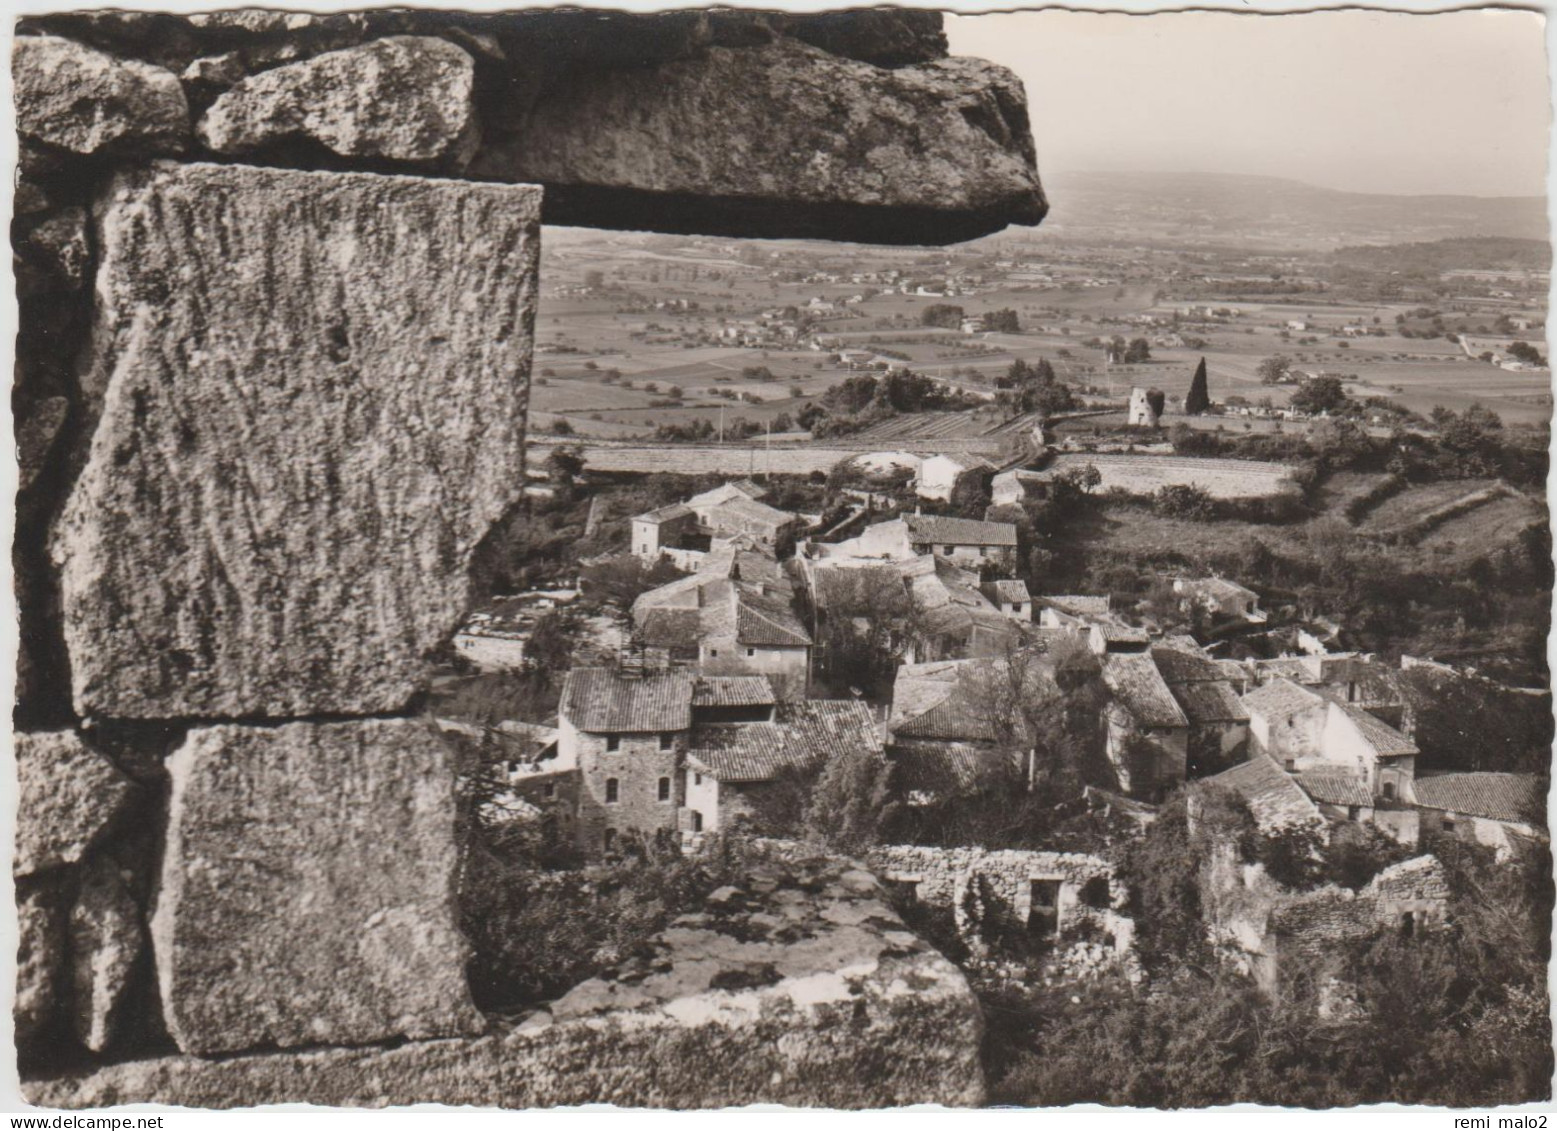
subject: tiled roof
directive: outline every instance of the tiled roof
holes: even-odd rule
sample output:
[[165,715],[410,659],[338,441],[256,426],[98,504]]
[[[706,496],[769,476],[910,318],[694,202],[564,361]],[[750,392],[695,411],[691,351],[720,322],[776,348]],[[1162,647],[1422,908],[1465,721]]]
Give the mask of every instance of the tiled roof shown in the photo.
[[639,636],[647,646],[682,650],[697,650],[701,639],[700,610],[693,608],[667,607],[652,607],[643,610],[639,620]]
[[756,675],[752,676],[698,676],[694,683],[691,702],[694,707],[718,707],[772,705],[778,700],[767,676]]
[[945,516],[923,515],[904,516],[911,542],[960,545],[1006,546],[1016,547],[1016,528],[1014,524],[995,523]]
[[781,527],[793,521],[796,516],[789,512],[783,511],[743,495],[737,495],[714,504],[711,508],[713,516],[724,513],[765,524],[774,528]]
[[806,768],[853,750],[864,749],[879,753],[882,748],[869,707],[856,700],[809,700],[783,705],[773,723],[709,725],[694,729],[687,757],[693,768],[723,782],[753,782],[770,780],[787,768]]
[[1343,806],[1372,807],[1374,803],[1371,791],[1365,781],[1357,775],[1340,772],[1328,772],[1310,769],[1292,776],[1294,781],[1314,802]]
[[1191,724],[1202,724],[1232,722],[1247,722],[1249,717],[1232,685],[1223,681],[1193,681],[1168,684],[1170,691]]
[[634,517],[634,521],[652,522],[657,524],[692,515],[694,512],[683,503],[671,504]]
[[1320,677],[1320,672],[1314,657],[1283,657],[1274,659],[1260,659],[1253,661],[1257,676],[1263,680],[1283,678],[1302,684],[1316,683]]
[[1418,777],[1413,786],[1417,803],[1425,807],[1496,820],[1544,826],[1546,822],[1546,792],[1540,780],[1532,775],[1486,772],[1436,774]]
[[811,637],[787,600],[738,590],[734,594],[736,638],[741,644],[776,646],[809,646],[812,642]]
[[1103,679],[1118,702],[1126,708],[1138,723],[1145,726],[1174,727],[1188,726],[1189,721],[1162,678],[1152,657],[1146,653],[1106,653],[1099,657]]
[[1201,579],[1182,579],[1183,588],[1220,597],[1246,597],[1257,598],[1257,594],[1251,589],[1226,579],[1213,577]]
[[1025,603],[1031,599],[1025,581],[1019,580],[996,580],[986,584],[982,587],[987,597],[996,602]]
[[767,494],[766,489],[749,479],[732,480],[697,495],[688,500],[689,504],[704,505],[716,504],[736,498],[759,499]]
[[1110,598],[1106,596],[1076,595],[1046,595],[1037,599],[1040,604],[1074,616],[1094,616],[1108,613],[1110,608]]
[[1152,646],[1150,652],[1164,679],[1170,684],[1186,682],[1222,681],[1226,678],[1216,662],[1202,652],[1190,650],[1179,644],[1160,643]]
[[574,668],[565,677],[559,712],[580,730],[597,733],[677,731],[689,728],[691,720],[692,683],[688,675],[678,672],[625,678],[611,668]]
[[1420,750],[1409,738],[1396,729],[1361,708],[1347,704],[1338,704],[1362,737],[1378,754],[1388,756],[1417,754]]
[[893,783],[899,791],[927,793],[944,796],[970,791],[983,785],[1009,778],[1015,770],[1009,758],[997,751],[961,743],[910,744],[895,745],[892,758]]
[[1227,788],[1244,798],[1261,829],[1268,830],[1286,825],[1308,823],[1319,819],[1318,810],[1290,776],[1265,754],[1256,754],[1248,761],[1202,781],[1209,786]]
[[1150,637],[1144,630],[1115,621],[1103,620],[1093,622],[1092,626],[1098,630],[1105,641],[1116,642],[1145,643],[1150,641]]
[[1313,709],[1325,703],[1323,697],[1311,690],[1300,686],[1285,678],[1278,678],[1251,691],[1242,698],[1243,707],[1252,715],[1270,716],[1295,714]]

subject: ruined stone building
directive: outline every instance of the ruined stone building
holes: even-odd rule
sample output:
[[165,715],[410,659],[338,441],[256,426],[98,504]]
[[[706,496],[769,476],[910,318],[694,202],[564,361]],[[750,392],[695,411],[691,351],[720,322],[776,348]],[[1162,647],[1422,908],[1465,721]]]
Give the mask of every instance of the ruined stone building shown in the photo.
[[[104,11],[29,16],[18,25],[12,61],[20,151],[13,226],[20,314],[13,399],[21,464],[14,555],[21,626],[16,724],[22,787],[16,872],[20,935],[16,1016],[25,1098],[50,1107],[142,1102],[227,1107],[260,1103],[724,1106],[766,1102],[845,1107],[981,1100],[978,1011],[962,975],[905,931],[860,877],[815,868],[805,922],[838,944],[822,952],[751,943],[778,980],[739,989],[688,983],[683,936],[662,938],[662,969],[631,992],[592,979],[531,1025],[481,1014],[472,1004],[459,919],[456,765],[447,739],[419,709],[435,655],[468,612],[478,548],[524,497],[526,420],[542,223],[728,236],[917,243],[961,241],[1045,216],[1023,88],[1005,69],[947,55],[938,12],[886,10],[806,14],[689,10],[653,15],[557,10],[470,13],[389,9],[321,15],[251,10],[189,15]],[[676,829],[695,700],[684,676],[644,676],[640,690],[596,700],[581,678],[560,737],[579,757],[581,824],[603,840],[610,804],[655,829]],[[841,938],[819,915],[834,906],[860,924]],[[833,959],[870,971],[844,988]]]

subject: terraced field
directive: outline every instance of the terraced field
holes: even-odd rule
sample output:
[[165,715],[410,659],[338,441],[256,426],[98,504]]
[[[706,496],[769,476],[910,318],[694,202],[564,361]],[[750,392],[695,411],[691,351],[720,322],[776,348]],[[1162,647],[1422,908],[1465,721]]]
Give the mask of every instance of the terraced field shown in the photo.
[[1434,509],[1494,485],[1495,479],[1447,481],[1414,486],[1383,501],[1358,522],[1358,530],[1370,534],[1386,534],[1406,527]]
[[1473,552],[1478,554],[1515,535],[1528,525],[1542,520],[1544,514],[1541,507],[1532,500],[1519,496],[1504,496],[1445,521],[1423,536],[1417,544],[1424,549],[1437,552]]

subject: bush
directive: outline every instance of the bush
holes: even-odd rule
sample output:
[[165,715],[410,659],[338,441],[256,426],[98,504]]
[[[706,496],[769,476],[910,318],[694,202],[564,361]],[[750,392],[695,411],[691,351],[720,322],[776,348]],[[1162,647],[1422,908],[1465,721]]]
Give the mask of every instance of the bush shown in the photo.
[[1152,505],[1155,513],[1167,517],[1203,520],[1214,518],[1216,514],[1216,506],[1209,492],[1203,488],[1190,484],[1170,484],[1159,489],[1152,497]]

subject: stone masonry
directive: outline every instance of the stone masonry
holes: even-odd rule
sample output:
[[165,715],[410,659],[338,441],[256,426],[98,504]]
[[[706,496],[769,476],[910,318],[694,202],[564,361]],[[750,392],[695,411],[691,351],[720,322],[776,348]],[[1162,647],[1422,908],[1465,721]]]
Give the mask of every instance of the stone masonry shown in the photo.
[[13,552],[21,634],[15,719],[22,794],[15,872],[20,922],[16,1019],[25,1093],[37,1104],[325,1102],[720,1104],[978,1102],[978,1010],[962,977],[900,926],[862,874],[812,868],[800,882],[759,881],[775,907],[680,925],[657,942],[662,965],[577,990],[515,1030],[472,1008],[457,923],[455,777],[450,751],[417,714],[432,654],[460,622],[484,537],[523,502],[523,454],[541,221],[679,232],[939,244],[1040,220],[1046,212],[1020,83],[989,63],[948,59],[936,12],[455,12],[390,9],[325,15],[249,10],[190,15],[117,11],[52,13],[19,21],[12,62],[20,136],[13,238],[20,312],[13,399],[21,471]]

